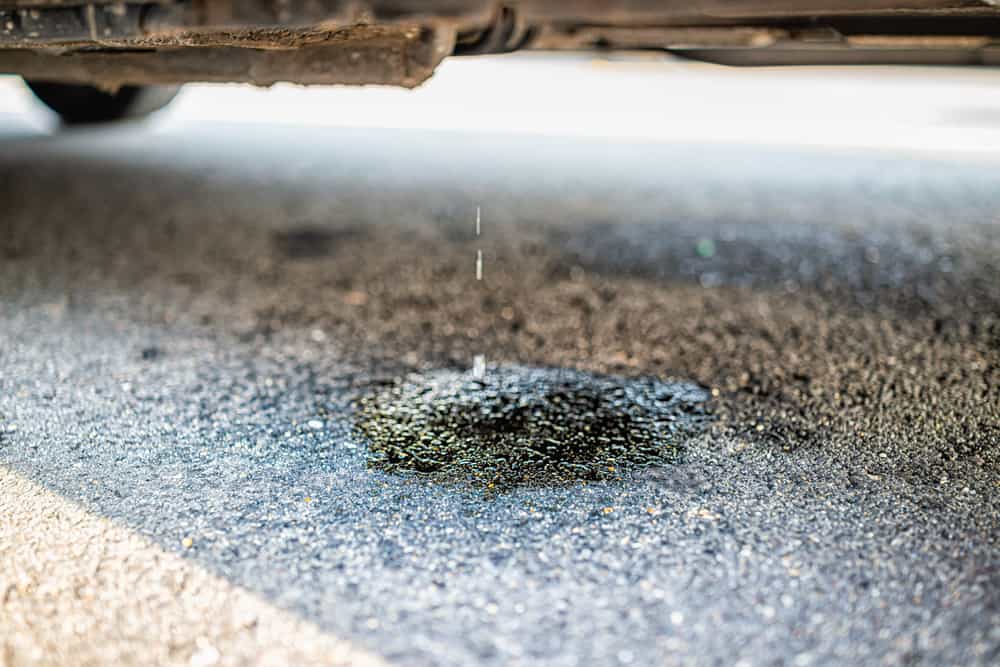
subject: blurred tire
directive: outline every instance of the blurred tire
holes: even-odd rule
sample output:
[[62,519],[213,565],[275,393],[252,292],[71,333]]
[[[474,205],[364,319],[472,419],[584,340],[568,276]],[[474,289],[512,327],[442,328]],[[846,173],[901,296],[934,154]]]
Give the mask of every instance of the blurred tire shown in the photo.
[[94,87],[85,85],[32,81],[25,82],[37,98],[59,115],[66,125],[75,125],[103,123],[145,116],[161,108],[171,101],[179,90],[180,86],[124,86],[114,93],[109,93]]

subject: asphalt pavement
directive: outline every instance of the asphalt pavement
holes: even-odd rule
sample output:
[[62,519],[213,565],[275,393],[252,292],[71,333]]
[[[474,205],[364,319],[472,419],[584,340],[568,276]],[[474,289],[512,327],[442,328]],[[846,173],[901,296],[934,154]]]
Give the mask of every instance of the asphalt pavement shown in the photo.
[[[997,664],[1000,650],[1000,153],[904,144],[832,148],[804,142],[504,131],[503,127],[455,129],[217,120],[171,116],[117,128],[53,132],[35,115],[16,109],[0,121],[0,664],[111,664],[686,665]],[[368,444],[354,425],[358,402],[398,383],[470,372],[479,354],[495,369],[542,368],[699,386],[709,418],[670,461],[592,480],[516,485],[492,493],[475,484],[371,467]],[[980,114],[964,131],[990,137],[992,116]],[[849,133],[832,118],[815,118],[813,132]],[[188,110],[219,88],[178,100]]]

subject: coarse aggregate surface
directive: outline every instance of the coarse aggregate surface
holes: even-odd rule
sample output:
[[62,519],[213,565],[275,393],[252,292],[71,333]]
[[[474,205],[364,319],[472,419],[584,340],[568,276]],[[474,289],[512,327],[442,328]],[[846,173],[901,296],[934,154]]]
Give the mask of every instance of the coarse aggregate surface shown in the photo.
[[[413,131],[204,126],[152,133],[135,128],[4,138],[0,169],[0,466],[281,609],[396,665],[813,664],[997,664],[1000,643],[1000,167],[984,158]],[[641,467],[616,480],[512,487],[499,494],[370,467],[367,443],[354,430],[358,401],[410,376],[467,373],[475,354],[485,354],[491,368],[540,367],[623,378],[652,377],[702,388],[712,418],[668,465]],[[29,619],[70,633],[57,604]],[[69,549],[45,562],[54,581],[74,559]],[[0,595],[0,616],[36,589]],[[27,541],[35,526],[21,513],[10,534]],[[473,280],[475,249],[484,249],[484,280]],[[476,205],[483,207],[483,236],[471,229]],[[29,662],[15,645],[10,663]],[[27,637],[15,622],[2,632]]]

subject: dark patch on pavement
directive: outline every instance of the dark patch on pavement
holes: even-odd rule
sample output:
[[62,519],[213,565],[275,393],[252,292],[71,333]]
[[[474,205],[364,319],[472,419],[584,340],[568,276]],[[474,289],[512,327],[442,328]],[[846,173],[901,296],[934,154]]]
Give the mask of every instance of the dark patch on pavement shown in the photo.
[[164,352],[161,347],[153,346],[147,346],[142,349],[140,353],[141,358],[146,361],[153,361],[161,357]]
[[707,391],[688,383],[668,383],[652,378],[620,378],[552,368],[492,367],[480,379],[468,372],[440,371],[412,377],[388,390],[361,400],[355,431],[369,443],[369,465],[388,472],[410,471],[427,474],[438,480],[466,480],[490,489],[502,490],[518,485],[538,486],[618,479],[630,469],[668,463],[675,457],[685,440],[701,430],[706,418]]
[[328,256],[335,252],[338,242],[361,236],[361,230],[352,228],[333,230],[320,226],[303,226],[286,231],[276,232],[273,237],[276,248],[284,256],[290,259],[312,259]]

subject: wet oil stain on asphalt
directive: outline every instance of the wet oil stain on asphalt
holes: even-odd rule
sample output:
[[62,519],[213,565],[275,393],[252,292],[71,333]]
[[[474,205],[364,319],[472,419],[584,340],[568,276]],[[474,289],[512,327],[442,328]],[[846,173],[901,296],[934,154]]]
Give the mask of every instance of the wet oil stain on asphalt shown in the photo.
[[650,378],[622,378],[563,369],[509,366],[491,369],[480,379],[470,372],[440,371],[410,377],[359,402],[354,432],[369,445],[369,466],[383,471],[420,473],[441,481],[467,481],[497,492],[516,486],[541,486],[615,479],[635,468],[667,464],[675,460],[685,441],[700,432],[710,419],[706,406],[709,394],[695,384]]

